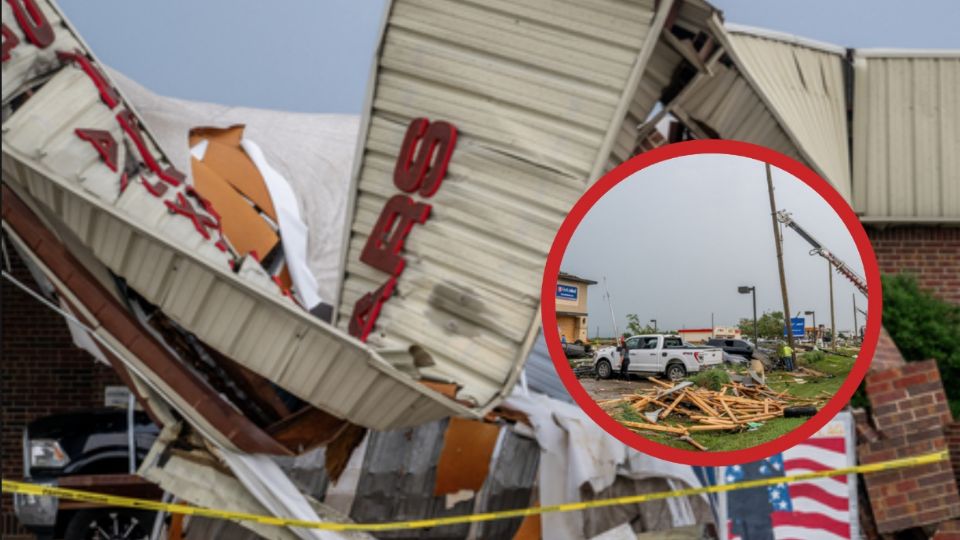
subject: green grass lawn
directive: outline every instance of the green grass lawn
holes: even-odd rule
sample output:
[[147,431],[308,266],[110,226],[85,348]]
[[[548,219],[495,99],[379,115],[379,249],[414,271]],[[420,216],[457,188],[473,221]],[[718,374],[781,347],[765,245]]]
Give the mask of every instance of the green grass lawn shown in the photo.
[[[791,395],[801,398],[818,398],[835,394],[839,389],[853,365],[854,359],[849,357],[826,354],[818,359],[813,359],[814,355],[799,358],[798,364],[834,376],[826,378],[818,378],[777,371],[767,373],[768,387],[778,392],[786,391]],[[712,451],[725,451],[747,448],[770,441],[794,429],[807,420],[806,418],[776,418],[765,422],[754,431],[733,432],[715,431],[699,432],[692,434],[692,438]],[[671,434],[651,432],[643,432],[643,435],[657,442],[680,449],[693,450],[692,446]],[[641,415],[637,413],[626,403],[609,412],[615,419],[624,421],[643,422]],[[696,425],[692,422],[667,419],[664,425]],[[731,369],[730,372],[744,371]]]

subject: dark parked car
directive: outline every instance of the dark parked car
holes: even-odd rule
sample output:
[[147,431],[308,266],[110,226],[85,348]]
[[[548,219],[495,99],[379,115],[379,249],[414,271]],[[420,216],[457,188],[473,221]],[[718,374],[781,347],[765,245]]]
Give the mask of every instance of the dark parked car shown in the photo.
[[[155,491],[156,487],[130,475],[130,427],[127,410],[106,408],[72,412],[48,416],[33,421],[24,429],[24,475],[27,482],[68,487],[79,485],[90,486],[82,489],[110,491],[111,487],[137,488]],[[154,512],[123,508],[77,508],[68,501],[58,501],[54,498],[17,495],[14,500],[15,511],[21,523],[40,538],[64,538],[68,540],[119,539],[149,538],[155,516]],[[143,461],[160,430],[144,412],[134,412],[132,424],[134,467]]]
[[754,345],[747,341],[742,339],[728,339],[712,338],[707,341],[707,345],[714,347],[721,347],[725,353],[735,355],[741,356],[749,360],[753,355],[755,349]]

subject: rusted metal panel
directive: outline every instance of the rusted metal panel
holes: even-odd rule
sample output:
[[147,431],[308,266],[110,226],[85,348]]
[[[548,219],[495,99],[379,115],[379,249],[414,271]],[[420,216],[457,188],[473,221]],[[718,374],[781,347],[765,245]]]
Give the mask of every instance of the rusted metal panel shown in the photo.
[[[372,295],[396,276],[396,292],[377,304],[381,310],[367,342],[395,363],[412,364],[411,346],[426,352],[434,365],[418,368],[422,376],[462,384],[458,397],[488,411],[513,386],[539,327],[539,288],[542,268],[556,229],[573,202],[608,161],[671,2],[638,1],[628,3],[608,0],[507,2],[397,0],[389,7],[360,138],[362,153],[356,164],[338,310],[338,326],[347,331]],[[399,276],[360,261],[365,246],[378,242],[384,231],[372,233],[388,201],[402,193],[392,178],[408,126],[417,117],[452,124],[458,133],[442,184],[433,194],[409,200],[431,205],[429,218],[412,226],[402,247],[405,264]]]
[[[358,522],[378,521],[387,514],[397,520],[426,518],[527,507],[531,504],[540,461],[540,449],[535,440],[517,434],[509,427],[502,428],[482,489],[471,498],[447,506],[446,497],[434,495],[439,463],[448,422],[444,420],[409,429],[371,433],[350,516]],[[519,526],[521,518],[477,524],[448,526],[430,529],[382,532],[377,535],[386,538],[510,538]]]
[[960,115],[960,51],[933,51],[857,50],[854,55],[853,164],[854,209],[868,222],[960,222]]

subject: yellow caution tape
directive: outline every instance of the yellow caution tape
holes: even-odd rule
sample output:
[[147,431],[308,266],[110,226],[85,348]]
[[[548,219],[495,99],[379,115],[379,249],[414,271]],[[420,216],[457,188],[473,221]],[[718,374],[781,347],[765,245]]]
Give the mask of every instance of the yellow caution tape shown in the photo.
[[850,467],[771,478],[766,478],[735,483],[677,490],[588,501],[466,515],[384,523],[359,523],[319,522],[204,508],[110,495],[6,480],[2,481],[2,492],[55,497],[110,506],[126,507],[211,518],[256,522],[267,525],[288,526],[337,531],[378,531],[423,528],[514,518],[546,513],[575,511],[608,506],[633,504],[669,498],[715,493],[852,474],[865,474],[935,463],[949,459],[949,453],[945,450],[919,456]]

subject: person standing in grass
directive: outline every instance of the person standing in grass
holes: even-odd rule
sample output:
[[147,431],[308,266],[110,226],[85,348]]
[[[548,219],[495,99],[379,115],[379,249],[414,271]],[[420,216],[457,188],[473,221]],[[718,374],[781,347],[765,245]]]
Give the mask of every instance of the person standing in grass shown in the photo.
[[630,362],[629,351],[625,338],[621,337],[621,354],[620,375],[623,380],[629,380],[629,371],[628,371]]
[[780,349],[779,356],[781,360],[782,365],[786,371],[794,371],[794,367],[793,356],[794,352],[788,343],[784,342]]

